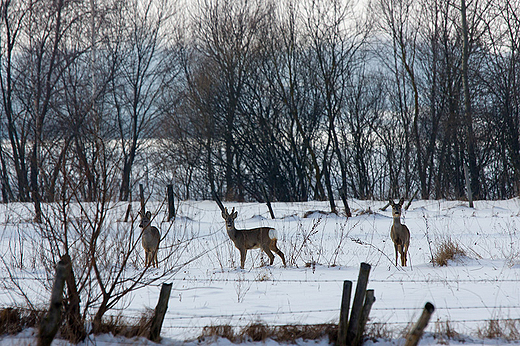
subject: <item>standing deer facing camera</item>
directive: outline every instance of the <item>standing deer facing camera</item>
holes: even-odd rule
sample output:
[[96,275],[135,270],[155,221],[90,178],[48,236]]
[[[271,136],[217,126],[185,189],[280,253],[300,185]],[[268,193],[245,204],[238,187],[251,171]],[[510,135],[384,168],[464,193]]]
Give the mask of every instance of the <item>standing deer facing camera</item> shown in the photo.
[[275,255],[271,252],[275,252],[280,257],[285,267],[286,263],[284,255],[277,247],[277,240],[275,230],[274,228],[267,227],[263,227],[246,230],[239,230],[235,228],[234,221],[239,213],[233,208],[230,214],[227,209],[228,208],[221,207],[222,213],[222,217],[224,218],[228,235],[240,252],[241,267],[243,270],[246,258],[247,250],[252,249],[260,248],[266,253],[270,260],[270,265],[273,265]]
[[394,203],[393,199],[389,199],[390,204],[392,208],[393,223],[390,234],[395,247],[396,267],[398,263],[398,256],[400,253],[401,259],[401,265],[406,267],[407,263],[407,253],[409,245],[410,238],[410,234],[408,229],[406,225],[402,224],[400,219],[401,215],[402,206],[404,202],[404,198],[401,198],[399,203]]
[[151,225],[151,212],[149,211],[145,212],[144,209],[141,213],[141,221],[139,227],[143,229],[142,234],[142,245],[145,251],[145,266],[147,267],[151,265],[155,267],[158,267],[157,255],[160,238],[160,232],[156,227]]

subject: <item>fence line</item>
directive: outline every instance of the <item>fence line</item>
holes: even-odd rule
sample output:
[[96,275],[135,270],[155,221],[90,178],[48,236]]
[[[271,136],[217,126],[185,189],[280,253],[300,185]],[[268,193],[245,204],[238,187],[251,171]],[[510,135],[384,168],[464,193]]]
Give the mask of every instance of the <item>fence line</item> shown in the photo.
[[[228,282],[232,283],[237,282],[242,282],[261,283],[263,282],[274,283],[343,283],[343,279],[321,279],[312,280],[290,279],[247,279],[243,278],[235,279],[215,279],[193,278],[168,278],[167,281],[192,282],[202,282],[206,283],[219,282]],[[459,283],[515,283],[520,282],[520,279],[454,279],[446,278],[444,279],[413,279],[407,280],[395,279],[385,280],[381,279],[369,280],[370,283],[433,283],[450,283],[454,284]],[[5,276],[7,277],[0,277],[0,281],[5,280],[22,280],[47,281],[47,278],[38,277],[25,277],[19,276],[11,277]],[[163,284],[152,284],[148,286],[160,286]],[[185,289],[181,289],[171,288],[174,290],[187,290]],[[358,282],[355,280],[350,280],[353,282]]]
[[[490,318],[488,319],[470,319],[456,320],[452,319],[446,320],[437,320],[432,323],[440,323],[444,322],[455,323],[486,323],[490,321],[504,322],[509,321],[518,321],[520,324],[520,319],[508,318]],[[313,326],[321,324],[337,324],[332,322],[324,323],[305,324],[297,323],[264,323],[271,327],[295,326],[299,326],[303,327],[308,326]],[[409,321],[395,321],[389,322],[383,321],[379,322],[375,321],[368,322],[367,325],[406,325],[413,324],[413,321],[407,320]],[[197,326],[177,325],[173,325],[164,325],[162,329],[201,329],[207,326]],[[242,325],[234,325],[234,327],[240,327],[247,326],[249,323]],[[262,324],[262,321],[249,321],[253,323],[258,323]]]
[[[520,305],[505,305],[487,306],[469,306],[441,307],[437,306],[435,307],[436,311],[447,310],[447,311],[458,310],[478,310],[482,309],[489,310],[509,310],[520,309]],[[339,307],[337,308],[324,309],[304,310],[261,312],[249,313],[246,315],[262,316],[266,316],[296,314],[316,313],[333,312],[339,312]],[[166,319],[180,319],[215,318],[231,318],[237,316],[245,316],[238,314],[228,314],[206,315],[179,313],[174,317],[170,316],[177,314],[171,311]],[[374,311],[418,311],[419,307],[381,307],[373,306],[371,310]],[[144,309],[132,308],[127,308],[121,309],[113,308],[112,311],[131,312],[144,312]],[[131,318],[139,319],[141,316],[125,316],[125,318],[133,319]],[[20,307],[15,307],[15,309],[26,310],[31,310],[30,308]],[[0,306],[0,309],[11,308],[13,306]]]
[[[199,315],[195,314],[189,315],[185,313],[180,313],[175,316],[170,316],[176,313],[169,313],[165,320],[187,320],[219,318],[230,319],[238,317],[239,318],[246,316],[255,316],[253,317],[268,316],[286,315],[295,314],[306,314],[330,312],[339,312],[339,308],[332,309],[322,309],[310,310],[288,311],[266,312],[261,312],[238,314]],[[467,307],[435,307],[436,311],[445,310],[449,311],[454,310],[463,310],[486,309],[492,310],[513,309],[520,309],[520,306],[471,306]],[[374,306],[371,311],[419,311],[418,307],[385,308],[379,308]],[[123,311],[136,312],[141,312],[144,310],[131,308],[128,308]],[[140,316],[125,316],[125,318],[132,319],[140,319]],[[461,320],[461,322],[474,321],[472,320]],[[511,319],[501,319],[504,320],[513,320]],[[491,319],[481,320],[486,321]]]

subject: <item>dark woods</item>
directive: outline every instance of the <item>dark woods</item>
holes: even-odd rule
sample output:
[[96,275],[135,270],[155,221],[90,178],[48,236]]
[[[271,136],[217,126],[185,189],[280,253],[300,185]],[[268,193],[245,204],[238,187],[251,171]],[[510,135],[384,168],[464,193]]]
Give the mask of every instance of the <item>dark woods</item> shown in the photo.
[[335,199],[404,197],[465,199],[469,185],[475,198],[511,198],[520,194],[520,6],[517,1],[411,0],[379,0],[357,3],[336,0],[272,1],[204,0],[184,3],[164,0],[142,0],[138,1],[2,0],[0,34],[0,135],[0,176],[2,201],[34,202],[37,212],[41,202],[65,200],[93,201],[108,196],[115,200],[129,200],[136,182],[143,182],[153,191],[162,193],[165,185],[173,182],[178,198],[211,198],[212,190],[229,200],[288,201],[329,200],[334,211]]

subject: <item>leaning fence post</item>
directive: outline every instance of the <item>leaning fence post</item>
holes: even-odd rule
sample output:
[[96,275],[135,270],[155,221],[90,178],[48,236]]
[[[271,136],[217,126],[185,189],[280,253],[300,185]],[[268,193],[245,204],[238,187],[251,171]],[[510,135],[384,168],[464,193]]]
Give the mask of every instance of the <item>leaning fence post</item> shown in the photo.
[[142,184],[139,184],[140,203],[141,208],[141,212],[144,213],[145,213],[145,205],[144,192],[144,188]]
[[165,315],[168,307],[168,303],[170,296],[172,285],[172,283],[169,284],[163,283],[161,290],[160,295],[151,324],[149,339],[154,342],[158,342],[160,338],[160,334]]
[[371,308],[376,299],[375,294],[373,289],[368,289],[370,290],[366,290],[365,300],[360,319],[358,328],[358,332],[353,344],[354,345],[360,345],[367,321],[368,321]]
[[56,267],[56,275],[51,294],[51,298],[49,310],[44,318],[41,322],[39,327],[38,346],[51,345],[52,342],[60,326],[63,297],[63,291],[67,275],[69,275],[71,263],[64,257],[62,257]]
[[361,263],[356,289],[351,311],[349,325],[348,325],[346,341],[347,345],[352,345],[358,333],[358,328],[361,316],[363,306],[365,299],[365,294],[368,282],[369,273],[371,268],[369,264],[365,263]]
[[414,346],[418,344],[418,342],[422,336],[425,329],[431,317],[431,316],[435,309],[432,303],[427,302],[419,319],[411,332],[408,334],[405,346]]
[[270,215],[272,219],[275,219],[274,211],[273,211],[271,203],[267,191],[263,185],[260,187],[262,188],[262,192],[264,196],[265,201],[269,211]]
[[348,318],[350,302],[351,297],[352,283],[351,281],[344,281],[340,312],[340,318],[338,328],[338,340],[337,344],[340,346],[346,346],[346,341],[348,322]]
[[168,207],[168,222],[175,218],[174,196],[173,189],[173,185],[167,185],[167,189]]
[[130,217],[132,209],[132,191],[130,188],[129,195],[129,200],[127,208],[125,215],[124,222],[128,222],[129,217]]

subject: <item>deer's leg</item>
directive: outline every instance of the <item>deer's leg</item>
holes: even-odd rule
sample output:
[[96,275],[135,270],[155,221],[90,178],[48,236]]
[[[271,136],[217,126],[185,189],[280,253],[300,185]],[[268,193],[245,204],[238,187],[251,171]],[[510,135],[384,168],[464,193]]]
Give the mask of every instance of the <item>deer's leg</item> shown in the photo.
[[277,244],[276,240],[273,240],[271,243],[271,250],[277,254],[281,259],[283,263],[284,266],[286,266],[285,256],[284,255],[282,251],[278,248],[277,249]]
[[409,244],[405,244],[404,247],[403,251],[404,257],[404,264],[405,262],[404,266],[408,265],[407,264],[407,255]]
[[241,264],[241,268],[244,269],[245,262],[246,258],[247,251],[244,247],[244,249],[238,249],[240,250]]
[[398,259],[399,249],[399,245],[396,243],[394,243],[395,253],[395,258],[396,258],[395,263],[396,267],[398,264]]
[[401,266],[406,266],[406,260],[404,251],[403,246],[404,245],[399,245],[398,250],[399,248],[399,252],[401,259]]
[[269,247],[268,246],[261,249],[266,253],[269,258],[269,264],[272,265],[273,265],[274,261],[274,255],[271,251]]
[[158,267],[157,252],[158,252],[157,249],[153,252],[153,263],[154,267],[158,268],[156,267]]

